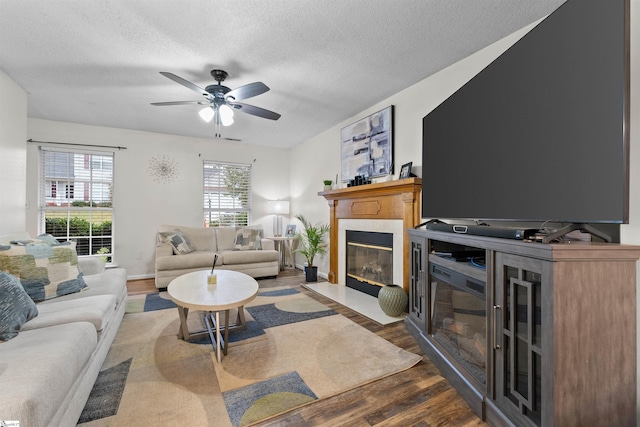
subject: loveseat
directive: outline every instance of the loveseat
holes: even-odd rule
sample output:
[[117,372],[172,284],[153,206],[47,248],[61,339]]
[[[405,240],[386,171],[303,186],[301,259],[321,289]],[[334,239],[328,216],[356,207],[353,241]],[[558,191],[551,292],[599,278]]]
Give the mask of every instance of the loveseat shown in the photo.
[[181,275],[191,272],[206,269],[211,269],[217,254],[216,269],[222,269],[238,271],[255,278],[277,276],[279,271],[279,255],[275,248],[275,242],[265,237],[260,226],[236,227],[222,227],[198,228],[173,225],[160,225],[157,238],[155,268],[155,281],[157,289],[166,288],[173,279]]
[[[0,270],[5,269],[0,274],[0,296],[16,295],[28,305],[28,314],[19,321],[28,320],[21,325],[12,325],[8,331],[5,325],[0,343],[0,420],[18,420],[22,426],[36,427],[53,426],[75,426],[83,410],[101,367],[123,318],[126,304],[126,270],[119,268],[105,269],[105,263],[99,258],[60,257],[59,251],[69,250],[61,246],[52,248],[55,253],[50,262],[64,264],[70,269],[77,269],[82,290],[71,290],[59,285],[57,293],[65,295],[53,296],[47,291],[46,299],[35,304],[31,296],[38,293],[27,294],[26,278],[15,272],[16,268],[3,253],[9,249],[0,236]],[[5,316],[15,308],[8,308],[6,298],[0,299],[0,308]],[[57,272],[48,276],[52,281]],[[42,269],[41,264],[39,259],[37,266]]]

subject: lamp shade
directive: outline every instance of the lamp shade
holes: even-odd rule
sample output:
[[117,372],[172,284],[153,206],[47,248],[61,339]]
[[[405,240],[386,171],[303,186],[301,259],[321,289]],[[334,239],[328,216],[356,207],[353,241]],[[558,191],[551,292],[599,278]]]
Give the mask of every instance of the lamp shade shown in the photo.
[[199,111],[200,116],[205,122],[209,123],[212,119],[214,115],[214,111],[211,107],[207,107]]
[[289,214],[289,201],[274,200],[276,201],[267,201],[267,214]]
[[229,126],[233,124],[234,122],[233,118],[234,114],[233,109],[227,105],[225,104],[224,104],[219,107],[219,110],[220,120],[223,126]]

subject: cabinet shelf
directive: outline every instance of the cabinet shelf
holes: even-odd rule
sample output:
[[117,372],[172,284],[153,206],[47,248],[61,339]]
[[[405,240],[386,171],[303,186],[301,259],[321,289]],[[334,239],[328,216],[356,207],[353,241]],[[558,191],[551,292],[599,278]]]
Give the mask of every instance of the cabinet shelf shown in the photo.
[[475,266],[469,263],[464,262],[460,262],[453,260],[440,256],[433,254],[429,254],[429,262],[435,264],[445,267],[449,269],[474,278],[485,283],[487,278],[485,269]]

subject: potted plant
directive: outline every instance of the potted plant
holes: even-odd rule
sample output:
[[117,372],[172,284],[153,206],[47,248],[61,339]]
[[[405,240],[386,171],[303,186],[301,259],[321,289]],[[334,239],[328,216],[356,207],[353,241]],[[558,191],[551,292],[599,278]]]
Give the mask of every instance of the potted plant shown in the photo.
[[302,254],[307,259],[307,265],[305,268],[306,282],[317,282],[317,266],[314,265],[314,260],[316,256],[321,256],[327,254],[327,244],[324,239],[330,230],[329,224],[312,224],[302,215],[300,214],[295,217],[302,223],[304,231],[297,234],[299,241],[299,247],[295,250]]
[[332,180],[323,180],[324,188],[325,191],[331,190],[332,188]]

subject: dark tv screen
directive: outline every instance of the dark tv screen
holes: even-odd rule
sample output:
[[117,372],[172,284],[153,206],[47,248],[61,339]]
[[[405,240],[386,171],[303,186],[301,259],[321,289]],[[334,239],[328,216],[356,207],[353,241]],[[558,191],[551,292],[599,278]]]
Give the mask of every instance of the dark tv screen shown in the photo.
[[430,113],[423,120],[423,173],[422,218],[590,223],[628,223],[628,156],[629,36],[628,0],[568,0],[504,53]]

